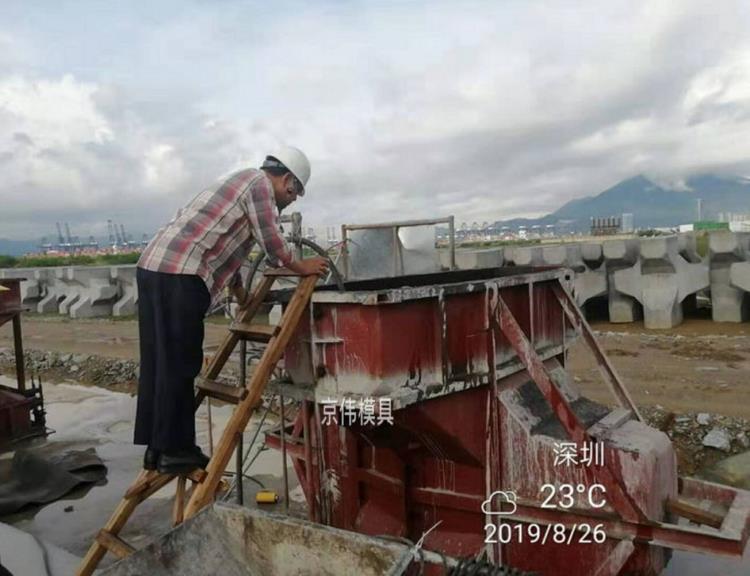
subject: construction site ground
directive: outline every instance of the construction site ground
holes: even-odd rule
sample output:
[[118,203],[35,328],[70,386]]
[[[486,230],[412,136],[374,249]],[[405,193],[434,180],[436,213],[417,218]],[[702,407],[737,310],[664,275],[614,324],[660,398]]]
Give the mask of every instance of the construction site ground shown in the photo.
[[[687,319],[678,328],[662,331],[646,330],[641,322],[621,324],[594,321],[592,325],[602,346],[650,423],[668,433],[676,444],[682,474],[692,474],[730,455],[750,450],[750,377],[750,324],[714,323],[708,317]],[[25,348],[33,354],[47,353],[63,360],[58,362],[38,360],[33,364],[46,380],[73,380],[85,385],[97,385],[122,392],[136,392],[138,349],[138,327],[135,318],[78,320],[57,316],[26,316],[23,323]],[[586,352],[584,342],[580,341],[572,348],[568,361],[569,371],[583,394],[595,400],[611,404],[611,395],[602,380],[593,357]],[[208,319],[205,326],[205,348],[208,353],[218,345],[225,333],[227,324],[221,317]],[[5,357],[0,353],[0,371],[12,372],[11,331],[9,325],[0,328],[0,351],[5,347]],[[731,443],[728,451],[703,446],[702,439],[714,427],[725,429]],[[112,363],[130,365],[132,370],[111,369]]]
[[[142,449],[131,444],[137,374],[138,328],[136,319],[75,320],[56,316],[26,316],[23,320],[24,342],[34,373],[40,373],[45,381],[50,427],[59,430],[45,441],[76,446],[86,445],[85,438],[96,438],[97,450],[109,467],[108,484],[83,491],[79,496],[16,515],[9,523],[81,556],[140,467]],[[650,423],[668,433],[676,445],[681,475],[701,474],[730,455],[750,451],[750,406],[747,402],[750,385],[750,324],[715,324],[706,318],[692,318],[676,329],[658,332],[645,330],[640,323],[616,325],[600,322],[592,323],[600,342]],[[612,400],[593,359],[580,341],[571,350],[567,365],[582,394],[609,404]],[[137,546],[168,528],[169,491],[146,504],[143,516],[129,527],[129,539]],[[263,453],[250,472],[269,488],[281,490],[279,454],[269,450]],[[10,326],[0,327],[0,373],[5,372],[4,384],[10,384],[13,370]],[[205,346],[208,352],[217,346],[226,332],[226,321],[211,318],[206,324]],[[707,572],[685,572],[685,568],[702,565],[691,555],[679,554],[670,566],[669,574],[703,574]],[[723,430],[730,444],[722,449],[704,446],[704,437],[715,427]],[[289,467],[296,512],[303,513],[302,498],[293,470]],[[226,406],[214,410],[214,431],[219,434],[230,408]],[[198,413],[199,442],[206,446],[206,411]],[[747,561],[727,564],[733,569],[747,570]],[[252,499],[257,487],[247,481],[247,499]],[[252,422],[245,436],[255,429]],[[100,423],[96,415],[103,413]]]

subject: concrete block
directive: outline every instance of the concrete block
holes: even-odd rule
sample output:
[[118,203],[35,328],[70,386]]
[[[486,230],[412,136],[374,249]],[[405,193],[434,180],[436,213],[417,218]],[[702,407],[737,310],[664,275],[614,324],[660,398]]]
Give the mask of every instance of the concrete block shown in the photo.
[[35,269],[34,276],[44,288],[43,296],[36,306],[36,311],[41,314],[48,314],[59,313],[59,303],[65,299],[65,284],[57,280],[57,272],[59,268],[43,268]]
[[72,272],[72,268],[60,267],[62,268],[55,268],[55,283],[59,288],[59,292],[62,297],[57,299],[57,312],[62,315],[69,315],[71,306],[79,299],[84,287],[81,283],[74,278]]
[[605,269],[590,270],[588,268],[582,272],[575,274],[574,283],[574,292],[577,304],[581,307],[593,298],[606,295],[608,292],[608,285],[606,273]]
[[[456,267],[462,270],[484,268],[494,268],[503,266],[505,261],[503,248],[490,248],[492,249],[470,250],[456,250]],[[441,254],[441,264],[447,269],[450,264],[450,255],[448,251],[443,251]]]
[[750,261],[744,261],[731,264],[730,269],[730,279],[731,285],[746,292],[750,292]]
[[582,244],[576,243],[569,243],[557,245],[542,245],[541,257],[545,265],[566,267],[574,271],[573,291],[577,304],[582,307],[589,299],[606,294],[607,290],[607,280],[605,270],[594,270],[589,268],[583,258]]
[[682,302],[688,296],[709,286],[709,274],[708,265],[703,263],[690,263],[679,253],[679,238],[675,236],[642,239],[640,245],[640,257],[631,268],[617,270],[614,274],[614,283],[617,290],[638,300],[643,306],[645,327],[651,329],[662,329],[675,327],[682,321]]
[[603,264],[603,249],[601,243],[583,243],[578,245],[578,254],[580,261],[584,268],[582,272],[576,273],[575,283],[576,299],[579,306],[583,306],[589,300],[593,298],[603,296],[608,294],[608,280],[606,268]]
[[703,261],[703,259],[699,254],[697,248],[697,238],[695,234],[691,232],[683,233],[678,235],[679,252],[685,260],[691,263],[699,263]]
[[580,244],[581,256],[589,269],[596,269],[604,262],[603,247],[601,243],[593,242]]
[[736,272],[738,285],[732,281],[731,272],[734,265],[745,262],[750,254],[750,233],[717,232],[709,234],[709,253],[710,283],[713,320],[719,322],[742,322],[747,320],[750,309],[750,299],[747,293],[747,289],[742,287],[744,283],[742,271],[742,267],[738,267]]
[[117,289],[117,298],[112,307],[112,314],[117,317],[137,314],[138,293],[136,279],[136,265],[128,265],[126,266],[114,266],[110,268],[111,279],[116,283]]
[[[542,246],[514,246],[511,251],[512,257],[512,261],[515,266],[543,266],[544,262],[542,254]],[[508,258],[508,254],[506,250],[506,258]]]
[[64,267],[56,270],[56,278],[65,287],[65,296],[59,304],[59,314],[68,314],[73,318],[85,318],[111,315],[118,292],[117,287],[112,281],[110,267]]
[[577,272],[581,272],[585,269],[585,265],[582,259],[579,244],[560,244],[558,245],[542,245],[541,252],[542,265],[549,266],[565,267]]
[[629,323],[640,319],[642,315],[642,308],[636,299],[617,290],[614,281],[614,275],[616,271],[632,267],[638,259],[640,245],[636,239],[606,240],[602,245],[602,254],[607,277],[608,293],[608,310],[610,323]]

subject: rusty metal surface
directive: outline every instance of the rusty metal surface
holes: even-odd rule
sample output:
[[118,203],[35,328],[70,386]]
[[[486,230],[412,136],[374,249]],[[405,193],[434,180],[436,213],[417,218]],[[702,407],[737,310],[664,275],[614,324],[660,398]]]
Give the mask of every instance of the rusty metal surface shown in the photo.
[[32,426],[31,417],[31,411],[35,405],[34,399],[27,397],[16,390],[12,390],[4,387],[0,387],[0,448],[13,439],[24,436],[30,431]]
[[577,307],[573,298],[562,286],[553,288],[562,308],[570,322],[582,336],[595,358],[606,383],[621,406],[628,409],[637,420],[644,420],[614,367],[605,354],[595,337],[581,310]]
[[[501,291],[526,328],[534,331],[535,349],[544,360],[559,355],[574,341],[572,332],[565,337],[563,315],[552,289],[566,273],[563,269],[520,269],[481,269],[347,283],[345,292],[339,292],[330,287],[319,288],[314,294],[307,321],[300,324],[286,352],[285,367],[296,385],[315,389],[315,399],[354,397],[390,397],[396,408],[487,384],[493,379],[505,377],[523,368],[511,345],[488,320],[496,294]],[[492,349],[488,348],[488,337],[493,341]],[[528,306],[530,296],[534,306]]]
[[21,314],[24,309],[21,301],[20,284],[25,278],[15,278],[11,279],[0,279],[0,285],[7,289],[0,291],[0,325],[8,322],[12,322],[17,389],[0,385],[0,449],[5,449],[14,441],[44,434],[46,433],[41,387],[34,387],[33,378],[31,388],[27,389],[22,335]]
[[[669,437],[639,421],[631,411],[621,408],[610,411],[581,397],[565,371],[565,351],[582,325],[564,309],[570,302],[558,296],[565,270],[514,270],[503,274],[490,270],[416,277],[401,285],[402,278],[349,284],[347,293],[319,290],[285,357],[288,372],[307,400],[290,432],[290,453],[314,518],[323,523],[367,534],[386,534],[417,539],[427,532],[425,548],[458,557],[486,551],[494,562],[553,576],[575,565],[576,574],[610,576],[620,573],[647,576],[659,574],[670,560],[670,548],[739,555],[747,542],[750,498],[748,493],[685,480],[678,486],[676,459]],[[508,523],[514,526],[559,524],[570,535],[583,524],[604,526],[607,540],[597,546],[585,543],[545,544],[520,541],[485,543],[486,527]],[[321,425],[320,402],[327,398],[340,400],[384,395],[394,400],[393,426]],[[674,523],[663,504],[679,496],[721,504],[727,512],[721,530]],[[602,509],[578,500],[570,510],[543,509],[540,488],[544,484],[604,485],[608,499]],[[601,467],[555,466],[555,443],[563,440],[602,446],[605,461]],[[482,503],[497,490],[514,490],[518,497],[518,512],[503,522],[483,512]],[[279,448],[279,435],[270,434],[267,443]]]

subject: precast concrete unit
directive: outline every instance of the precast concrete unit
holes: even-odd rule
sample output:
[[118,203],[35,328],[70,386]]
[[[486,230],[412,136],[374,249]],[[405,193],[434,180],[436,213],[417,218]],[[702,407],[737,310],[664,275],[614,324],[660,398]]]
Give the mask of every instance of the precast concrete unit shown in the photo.
[[114,303],[118,293],[117,287],[112,280],[110,267],[62,267],[56,269],[56,281],[64,285],[66,297],[59,302],[59,314],[68,314],[73,318],[85,318],[101,316],[111,316]]
[[680,252],[680,241],[678,236],[668,236],[644,239],[640,242],[640,257],[632,267],[616,271],[613,276],[615,289],[638,300],[643,306],[645,327],[651,329],[668,329],[681,324],[683,317],[683,302],[688,296],[709,287],[709,276],[708,265],[701,262],[692,263],[685,259]]
[[[750,233],[717,232],[709,234],[709,251],[710,283],[712,310],[712,320],[720,322],[743,322],[747,320],[750,302],[747,295],[747,291],[750,287],[750,282],[743,281],[742,270],[747,267],[747,260],[750,253]],[[733,267],[737,283],[733,282],[732,275]]]
[[136,266],[113,266],[111,269],[111,277],[117,288],[117,298],[112,307],[112,314],[117,317],[133,315],[137,314],[138,293],[136,279]]

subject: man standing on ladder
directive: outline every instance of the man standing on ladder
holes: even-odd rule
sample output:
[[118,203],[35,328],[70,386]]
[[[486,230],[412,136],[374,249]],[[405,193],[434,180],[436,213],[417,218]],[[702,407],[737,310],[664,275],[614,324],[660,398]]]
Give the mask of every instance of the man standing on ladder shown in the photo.
[[298,148],[284,147],[272,155],[267,156],[261,168],[240,170],[200,193],[156,234],[142,254],[137,265],[140,354],[140,371],[135,428],[135,444],[148,446],[144,456],[144,468],[166,474],[182,474],[207,465],[208,458],[195,443],[194,379],[200,372],[203,362],[204,317],[227,284],[241,302],[245,299],[239,269],[250,253],[253,241],[257,241],[272,265],[285,267],[301,275],[326,275],[328,268],[327,260],[319,257],[295,261],[280,229],[278,213],[304,193],[311,172],[308,158]]

